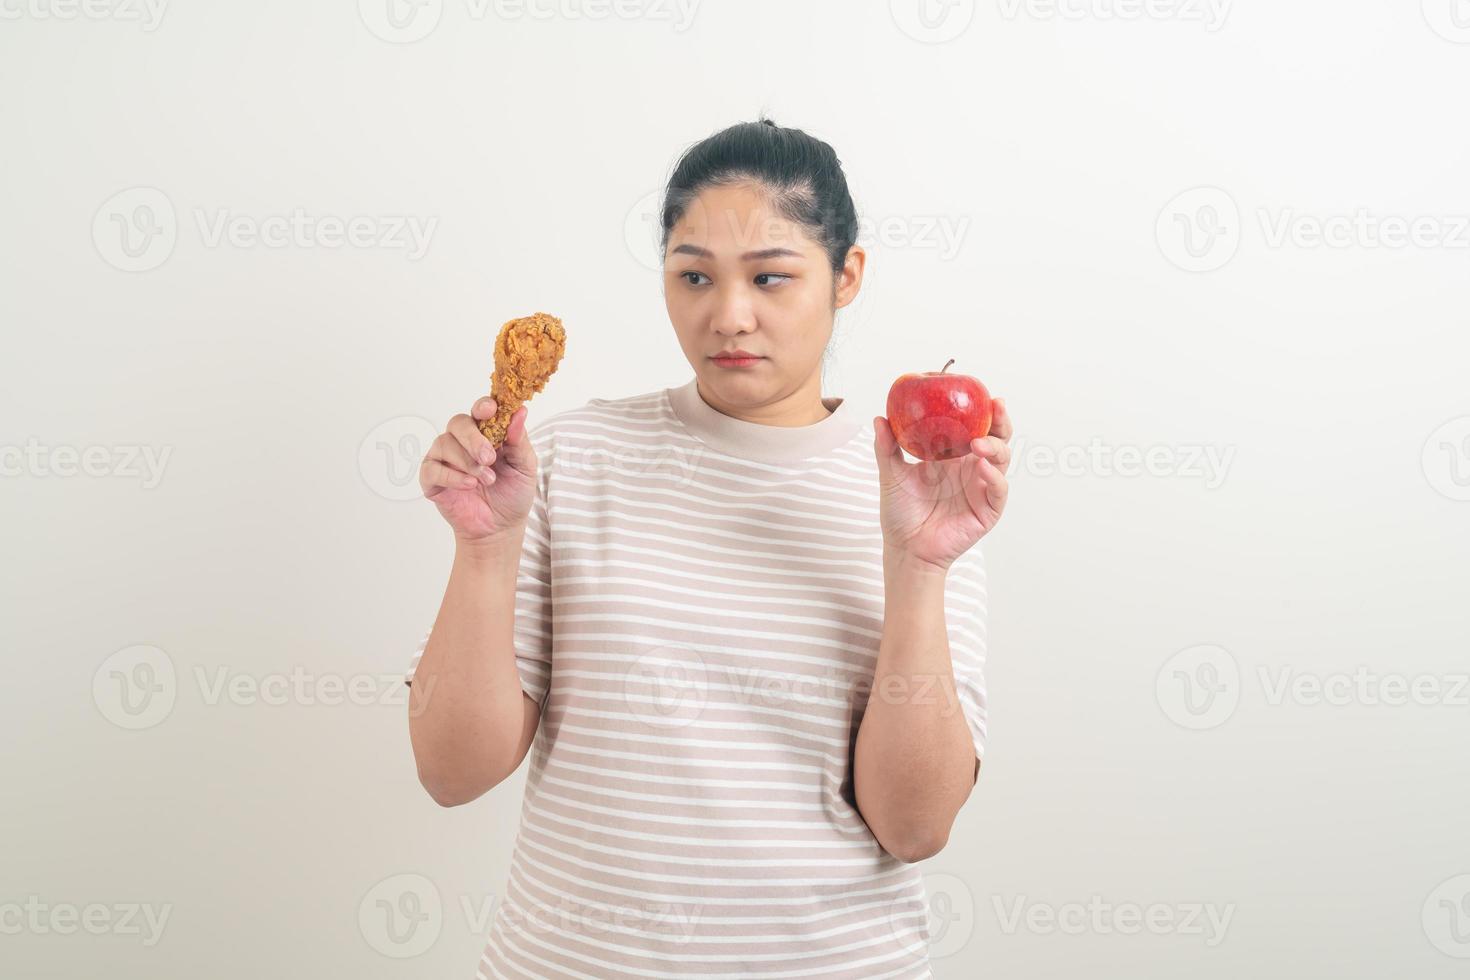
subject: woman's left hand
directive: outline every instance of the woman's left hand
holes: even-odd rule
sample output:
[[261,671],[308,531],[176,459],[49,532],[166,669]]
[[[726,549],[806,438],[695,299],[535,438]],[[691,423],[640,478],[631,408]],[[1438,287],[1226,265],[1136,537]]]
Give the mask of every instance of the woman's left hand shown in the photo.
[[995,526],[1004,510],[1008,489],[1006,474],[1012,454],[1008,443],[1014,429],[1002,399],[995,399],[989,435],[971,441],[969,454],[949,460],[907,462],[886,418],[875,417],[875,452],[878,464],[881,495],[880,513],[885,550],[944,570]]

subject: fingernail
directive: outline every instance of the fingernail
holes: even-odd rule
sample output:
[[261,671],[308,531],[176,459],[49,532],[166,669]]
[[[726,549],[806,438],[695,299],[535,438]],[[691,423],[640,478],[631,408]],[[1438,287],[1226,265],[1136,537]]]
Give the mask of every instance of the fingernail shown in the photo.
[[493,460],[493,452],[490,446],[481,445],[478,449],[478,456],[480,463],[487,466],[492,464]]

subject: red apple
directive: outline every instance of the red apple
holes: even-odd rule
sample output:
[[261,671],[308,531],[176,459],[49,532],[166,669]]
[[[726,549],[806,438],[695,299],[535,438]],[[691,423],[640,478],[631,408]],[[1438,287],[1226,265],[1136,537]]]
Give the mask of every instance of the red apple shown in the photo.
[[901,376],[893,383],[887,398],[886,417],[899,445],[911,455],[921,460],[944,460],[962,457],[970,452],[969,444],[972,439],[988,435],[992,419],[991,398],[985,386],[972,376],[946,373],[954,358],[939,372],[908,373]]

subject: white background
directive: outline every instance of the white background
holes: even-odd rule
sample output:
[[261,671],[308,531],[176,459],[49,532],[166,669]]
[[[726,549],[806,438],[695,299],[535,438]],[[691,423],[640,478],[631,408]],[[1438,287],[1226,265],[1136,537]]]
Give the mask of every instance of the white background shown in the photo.
[[[646,249],[653,196],[689,143],[763,111],[836,147],[869,232],[870,271],[859,301],[841,314],[826,389],[877,415],[895,375],[954,364],[1006,397],[1018,427],[1009,511],[985,546],[989,566],[991,738],[984,775],[930,874],[940,978],[1463,977],[1470,954],[1470,707],[1465,558],[1470,544],[1469,211],[1470,4],[1434,0],[1240,3],[993,2],[828,2],[501,6],[431,0],[391,26],[385,1],[126,4],[0,0],[0,310],[5,680],[0,697],[0,973],[32,977],[470,977],[509,858],[523,774],[468,807],[440,810],[416,784],[397,676],[438,605],[452,548],[447,528],[413,487],[421,441],[486,389],[493,333],[506,318],[543,309],[563,317],[571,339],[565,362],[530,417],[688,380]],[[324,233],[272,247],[241,236],[298,211]],[[421,256],[394,243],[395,217],[432,228]],[[332,245],[330,223],[365,216],[368,240]],[[419,929],[388,934],[385,906],[407,911],[421,898]],[[169,916],[155,943],[132,903]],[[98,933],[60,931],[91,904]],[[1129,903],[1174,925],[1136,929]],[[1155,449],[1153,472],[1116,472]],[[1418,219],[1417,243],[1383,245]],[[1314,243],[1313,221],[1344,237]]]

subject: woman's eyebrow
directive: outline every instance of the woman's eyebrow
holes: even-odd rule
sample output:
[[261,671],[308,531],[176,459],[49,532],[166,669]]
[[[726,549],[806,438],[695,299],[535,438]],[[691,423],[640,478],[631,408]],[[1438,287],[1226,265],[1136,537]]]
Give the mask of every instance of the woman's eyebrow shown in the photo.
[[[776,247],[743,253],[740,257],[743,261],[758,261],[784,257],[801,258],[802,254],[796,251],[781,247]],[[683,244],[673,249],[670,254],[687,254],[703,258],[714,258],[713,253],[705,248],[691,244]]]

